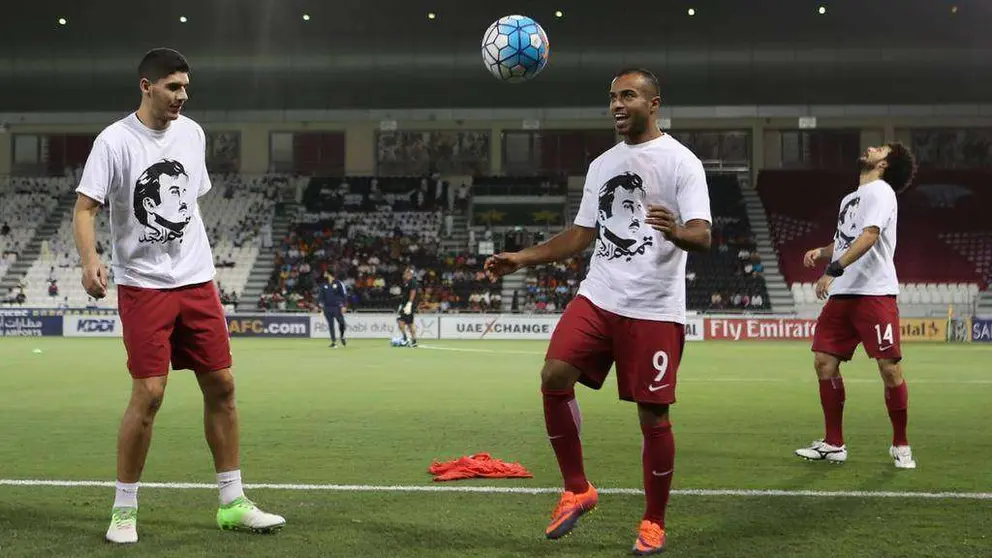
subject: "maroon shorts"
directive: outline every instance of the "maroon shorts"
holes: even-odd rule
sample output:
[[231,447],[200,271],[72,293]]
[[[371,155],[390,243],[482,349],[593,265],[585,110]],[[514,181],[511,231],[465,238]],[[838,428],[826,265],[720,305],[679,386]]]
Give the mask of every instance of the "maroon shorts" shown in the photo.
[[618,390],[620,399],[642,403],[674,404],[677,373],[684,347],[685,337],[685,326],[678,323],[628,318],[600,309],[582,296],[575,298],[566,308],[552,336],[545,359],[565,362],[581,370],[580,383],[597,390],[601,388],[613,364],[616,363]]
[[830,296],[818,319],[812,346],[812,351],[831,354],[843,360],[851,360],[858,344],[862,343],[866,352],[872,359],[887,359],[898,360],[902,359],[900,341],[900,320],[896,296],[844,296]]
[[171,289],[149,289],[119,285],[117,289],[119,310],[122,325],[124,342],[128,356],[128,368],[133,378],[144,378],[168,375],[170,361],[174,370],[190,369],[199,374],[229,368],[232,362],[226,317],[213,281]]

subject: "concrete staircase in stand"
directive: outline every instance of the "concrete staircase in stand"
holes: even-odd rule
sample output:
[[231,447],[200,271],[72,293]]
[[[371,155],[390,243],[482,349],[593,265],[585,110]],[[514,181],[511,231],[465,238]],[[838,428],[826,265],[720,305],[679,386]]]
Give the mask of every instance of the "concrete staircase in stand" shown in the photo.
[[58,204],[52,210],[44,222],[36,229],[35,234],[28,245],[19,255],[15,263],[9,267],[6,274],[0,281],[0,292],[6,292],[8,288],[16,288],[20,280],[28,271],[41,254],[41,248],[43,241],[52,239],[59,230],[64,219],[73,209],[77,196],[75,192],[68,192],[59,198]]
[[757,243],[757,249],[761,257],[764,268],[764,276],[772,312],[780,313],[795,313],[795,302],[791,292],[782,275],[778,263],[778,254],[775,250],[763,205],[757,192],[751,188],[742,186],[741,190],[745,203],[748,218]]
[[275,267],[275,259],[277,248],[288,233],[291,226],[298,214],[299,205],[294,202],[281,202],[277,208],[277,213],[272,223],[273,247],[268,249],[261,249],[250,273],[243,292],[239,295],[239,301],[244,308],[250,309],[255,308],[258,300],[270,280]]

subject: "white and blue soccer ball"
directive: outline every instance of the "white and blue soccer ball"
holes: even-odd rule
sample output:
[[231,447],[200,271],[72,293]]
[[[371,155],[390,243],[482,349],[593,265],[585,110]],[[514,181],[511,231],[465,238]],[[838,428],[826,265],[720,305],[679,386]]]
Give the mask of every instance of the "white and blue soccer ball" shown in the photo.
[[392,337],[391,342],[391,346],[394,347],[402,347],[406,345],[406,341],[401,337]]
[[520,83],[536,77],[546,66],[550,52],[550,45],[546,34],[542,27],[530,17],[519,15],[508,15],[494,22],[485,32],[482,43],[482,54],[485,65],[489,72],[498,79],[510,83]]

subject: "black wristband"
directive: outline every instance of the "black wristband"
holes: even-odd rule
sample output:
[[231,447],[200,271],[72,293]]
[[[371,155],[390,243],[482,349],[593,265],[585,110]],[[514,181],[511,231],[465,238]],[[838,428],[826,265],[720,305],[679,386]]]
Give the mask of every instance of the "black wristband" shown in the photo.
[[839,261],[832,261],[826,268],[824,273],[828,276],[833,277],[838,277],[844,274],[844,269]]

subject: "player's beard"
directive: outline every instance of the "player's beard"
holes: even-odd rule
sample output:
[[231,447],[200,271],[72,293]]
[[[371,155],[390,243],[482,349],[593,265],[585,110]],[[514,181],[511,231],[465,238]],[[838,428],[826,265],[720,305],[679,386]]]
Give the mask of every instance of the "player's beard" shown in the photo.
[[649,120],[647,116],[639,112],[633,111],[628,111],[628,116],[626,124],[626,130],[622,133],[629,138],[636,138],[641,136],[647,128],[648,120]]
[[876,169],[878,165],[878,162],[873,162],[867,159],[867,157],[860,157],[858,161],[859,163],[859,169],[862,174],[868,173]]

